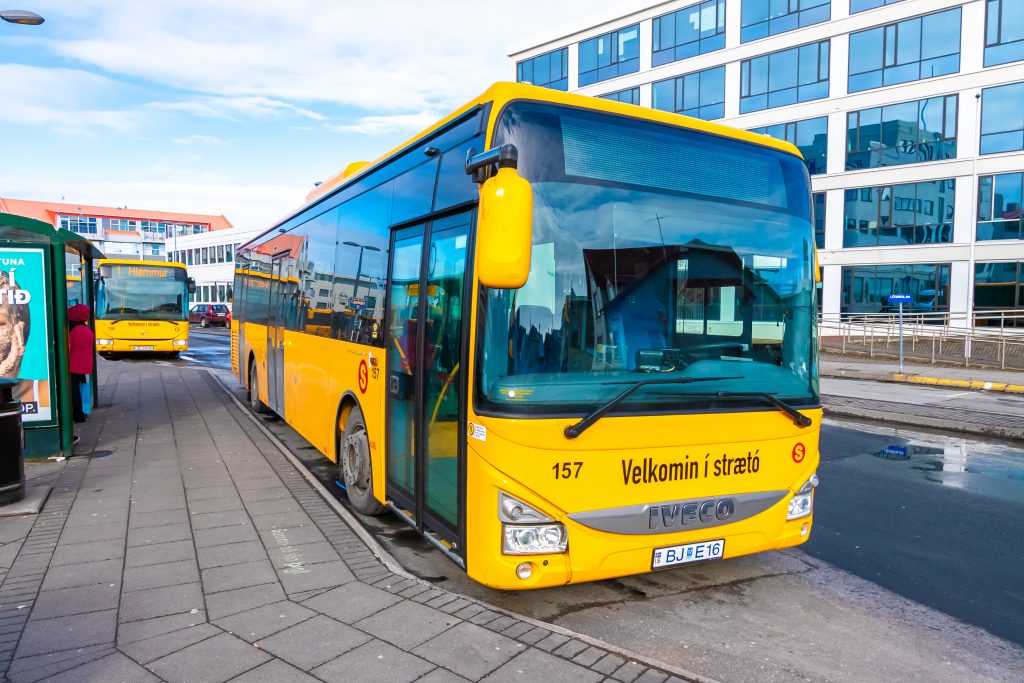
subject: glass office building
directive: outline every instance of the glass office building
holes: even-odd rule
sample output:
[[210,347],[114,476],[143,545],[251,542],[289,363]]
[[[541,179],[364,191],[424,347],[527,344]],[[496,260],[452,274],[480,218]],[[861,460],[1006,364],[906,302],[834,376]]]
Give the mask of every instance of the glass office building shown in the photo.
[[[916,310],[953,313],[955,325],[970,324],[973,312],[1024,309],[1024,219],[1021,212],[1024,178],[1024,0],[680,0],[631,4],[629,13],[579,18],[578,25],[510,47],[511,74],[516,80],[678,113],[784,139],[798,146],[806,160],[814,193],[816,238],[823,272],[821,307],[826,318],[887,310],[888,293],[914,294]],[[538,63],[557,63],[559,70],[542,70],[544,78],[525,78]]]

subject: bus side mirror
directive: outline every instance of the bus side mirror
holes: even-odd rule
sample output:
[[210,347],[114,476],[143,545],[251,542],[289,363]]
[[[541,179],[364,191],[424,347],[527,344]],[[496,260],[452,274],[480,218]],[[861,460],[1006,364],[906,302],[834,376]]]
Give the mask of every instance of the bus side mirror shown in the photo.
[[526,283],[530,270],[532,243],[533,195],[531,184],[519,175],[517,169],[517,155],[513,146],[507,145],[502,147],[497,159],[498,171],[481,185],[476,248],[476,267],[481,284],[495,289],[519,289]]
[[195,294],[197,290],[195,279],[190,276],[187,281],[188,291],[189,294]]

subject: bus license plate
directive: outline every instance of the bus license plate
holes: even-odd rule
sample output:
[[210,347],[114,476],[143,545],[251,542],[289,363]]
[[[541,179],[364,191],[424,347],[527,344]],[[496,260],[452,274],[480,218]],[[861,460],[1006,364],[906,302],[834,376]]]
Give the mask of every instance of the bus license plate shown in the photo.
[[653,550],[652,569],[657,569],[676,565],[713,559],[722,559],[724,551],[724,539],[659,548]]
[[154,350],[154,346],[133,346],[132,349],[134,351],[152,351]]

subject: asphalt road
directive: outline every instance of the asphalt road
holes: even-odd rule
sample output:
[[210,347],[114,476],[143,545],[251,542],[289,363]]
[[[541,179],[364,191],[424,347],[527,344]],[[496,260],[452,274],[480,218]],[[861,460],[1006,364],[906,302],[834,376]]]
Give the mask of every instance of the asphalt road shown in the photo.
[[[394,516],[361,519],[406,569],[434,583],[532,617],[560,625],[703,674],[726,680],[789,680],[795,677],[840,680],[1013,680],[1024,664],[1024,524],[1024,451],[1017,445],[827,419],[822,427],[822,461],[812,540],[797,550],[763,554],[623,579],[531,592],[504,593],[479,586]],[[902,403],[929,402],[956,410],[960,405],[1024,416],[1024,401],[1015,397],[853,380],[822,380],[823,392],[885,400],[894,411]],[[283,422],[270,417],[264,422],[342,501],[345,495],[333,485],[336,468]],[[190,353],[178,361],[222,371],[229,366],[227,337],[194,333]],[[888,446],[894,455],[907,448],[907,461],[878,457]]]

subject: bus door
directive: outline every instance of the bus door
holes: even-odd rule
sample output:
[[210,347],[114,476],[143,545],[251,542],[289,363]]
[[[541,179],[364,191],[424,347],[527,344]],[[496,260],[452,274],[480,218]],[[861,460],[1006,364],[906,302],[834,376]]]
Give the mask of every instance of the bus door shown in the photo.
[[387,495],[418,528],[446,541],[456,555],[463,556],[460,538],[464,488],[465,370],[462,366],[465,312],[467,304],[465,274],[472,212],[396,231],[389,285],[387,377]]
[[289,254],[287,252],[272,258],[267,326],[268,333],[267,344],[267,382],[268,406],[279,415],[284,416],[284,327],[285,323],[284,314],[286,291],[285,279],[286,275],[285,264]]

